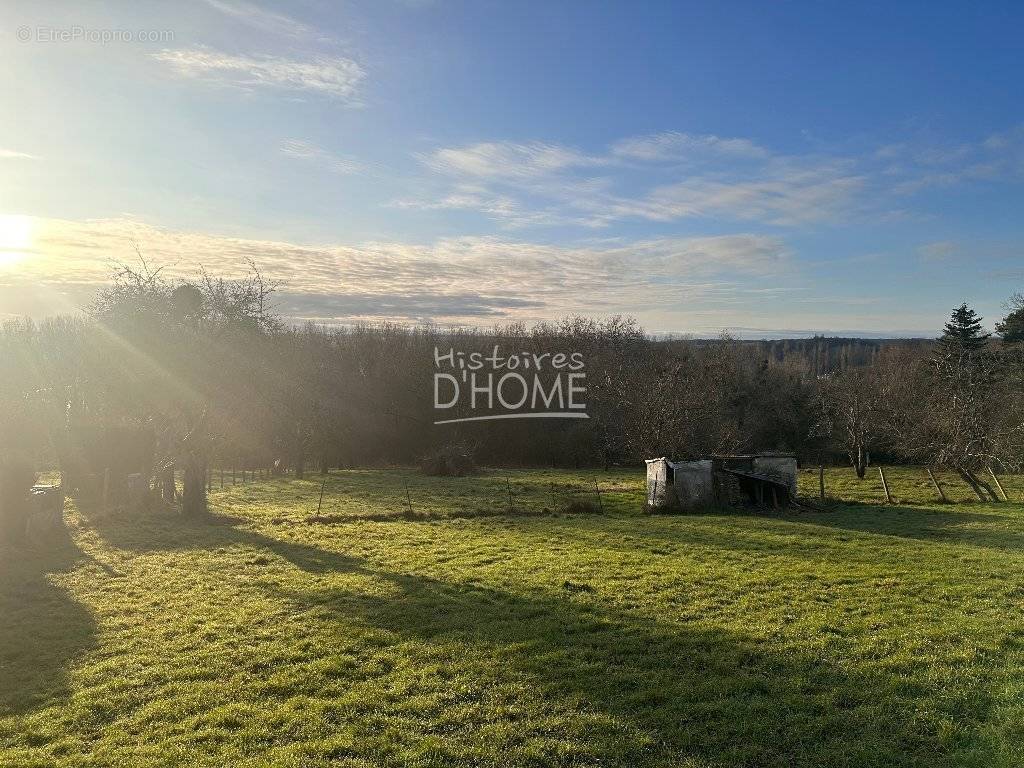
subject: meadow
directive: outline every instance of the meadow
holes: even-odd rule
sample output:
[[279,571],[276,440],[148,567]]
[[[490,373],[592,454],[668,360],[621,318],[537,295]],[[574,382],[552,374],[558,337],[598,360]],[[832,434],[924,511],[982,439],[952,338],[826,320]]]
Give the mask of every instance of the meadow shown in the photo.
[[[211,521],[193,524],[169,513],[102,514],[69,504],[67,539],[0,558],[0,766],[548,766],[1017,766],[1024,761],[1024,504],[971,502],[969,490],[953,476],[940,477],[954,503],[940,505],[924,470],[896,467],[887,473],[897,505],[886,505],[876,469],[861,482],[847,469],[829,469],[827,509],[762,513],[736,510],[686,515],[645,515],[640,471],[497,470],[472,478],[427,478],[410,469],[332,471],[319,516],[320,476],[213,487]],[[1024,500],[1024,477],[1002,478],[1010,499]],[[801,472],[801,492],[817,497],[817,471]]]

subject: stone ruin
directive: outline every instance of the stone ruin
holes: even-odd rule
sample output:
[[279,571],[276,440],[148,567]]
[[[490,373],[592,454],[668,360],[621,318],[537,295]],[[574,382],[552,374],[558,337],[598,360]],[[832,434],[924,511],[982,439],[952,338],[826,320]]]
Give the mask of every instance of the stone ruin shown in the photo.
[[697,461],[675,462],[663,457],[647,460],[647,489],[646,506],[649,511],[689,510],[726,506],[748,506],[778,508],[796,504],[797,486],[797,461],[795,455],[782,453],[762,453],[748,455],[714,456]]

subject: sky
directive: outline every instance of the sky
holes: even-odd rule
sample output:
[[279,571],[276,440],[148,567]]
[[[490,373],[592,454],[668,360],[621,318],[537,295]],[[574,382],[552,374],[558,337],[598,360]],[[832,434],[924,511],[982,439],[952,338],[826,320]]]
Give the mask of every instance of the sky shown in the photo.
[[242,274],[250,261],[278,285],[277,308],[288,320],[333,323],[379,321],[481,326],[583,315],[631,315],[653,333],[779,337],[811,335],[934,336],[953,307],[968,301],[993,325],[1010,295],[1024,291],[1024,73],[1019,57],[1024,8],[1020,3],[800,3],[429,0],[97,2],[5,1],[0,18],[0,319],[77,311],[120,263],[138,264],[139,254],[173,278]]

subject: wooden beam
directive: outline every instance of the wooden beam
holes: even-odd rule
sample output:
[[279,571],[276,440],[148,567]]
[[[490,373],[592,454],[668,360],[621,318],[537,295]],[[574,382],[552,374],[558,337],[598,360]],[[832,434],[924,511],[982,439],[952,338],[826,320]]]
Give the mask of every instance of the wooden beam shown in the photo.
[[884,467],[880,466],[878,467],[887,503],[892,504],[893,503],[889,488],[884,471]]
[[942,502],[944,503],[948,503],[948,499],[945,494],[941,486],[935,477],[930,467],[925,469],[934,487],[938,493]]
[[1000,493],[1002,494],[1004,501],[1009,501],[1008,497],[998,478],[994,472],[991,467],[988,467],[988,471]]

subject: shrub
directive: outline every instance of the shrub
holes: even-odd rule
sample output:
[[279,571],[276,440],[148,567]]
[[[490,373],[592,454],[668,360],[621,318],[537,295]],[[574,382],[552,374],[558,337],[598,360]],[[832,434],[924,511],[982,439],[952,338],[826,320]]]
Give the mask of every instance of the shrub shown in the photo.
[[474,450],[469,446],[463,443],[442,445],[420,459],[420,469],[424,474],[433,476],[460,477],[475,474],[478,470],[474,456]]

